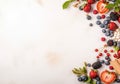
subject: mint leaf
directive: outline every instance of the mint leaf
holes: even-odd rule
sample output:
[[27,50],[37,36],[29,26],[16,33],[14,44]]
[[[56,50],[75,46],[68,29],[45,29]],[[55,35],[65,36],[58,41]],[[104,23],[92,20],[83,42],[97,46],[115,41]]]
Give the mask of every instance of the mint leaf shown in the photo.
[[114,7],[114,4],[108,4],[106,7],[106,8],[111,9]]
[[66,1],[65,3],[64,1],[63,8],[64,9],[68,8],[71,2],[72,1]]

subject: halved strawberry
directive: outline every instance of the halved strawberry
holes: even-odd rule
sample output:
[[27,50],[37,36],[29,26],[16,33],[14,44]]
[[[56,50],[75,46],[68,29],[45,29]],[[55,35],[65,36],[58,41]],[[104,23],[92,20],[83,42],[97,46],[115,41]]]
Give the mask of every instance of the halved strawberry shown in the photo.
[[107,3],[101,2],[103,1],[98,1],[97,5],[96,6],[98,12],[102,14],[106,13],[110,10],[106,8]]
[[115,81],[116,80],[116,76],[115,72],[111,72],[107,70],[106,70],[102,72],[100,76],[101,79],[104,83],[109,84]]

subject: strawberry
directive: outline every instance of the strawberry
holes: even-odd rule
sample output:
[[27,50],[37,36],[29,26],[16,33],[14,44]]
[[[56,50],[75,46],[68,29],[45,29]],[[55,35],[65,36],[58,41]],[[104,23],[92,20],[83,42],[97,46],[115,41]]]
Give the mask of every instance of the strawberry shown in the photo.
[[106,70],[102,72],[100,76],[101,80],[106,84],[110,84],[116,80],[116,76],[115,72],[110,72],[107,70]]
[[91,70],[89,74],[90,78],[92,78],[92,79],[97,77],[98,75],[97,71],[95,70]]
[[95,3],[95,0],[87,0],[88,3],[91,4]]
[[115,31],[118,27],[116,23],[112,22],[111,21],[108,25],[108,26],[111,31]]
[[120,24],[120,17],[119,15],[118,21]]
[[118,50],[117,53],[118,56],[120,56],[120,50]]
[[90,4],[86,4],[83,9],[86,13],[87,11],[87,13],[91,11],[91,5]]

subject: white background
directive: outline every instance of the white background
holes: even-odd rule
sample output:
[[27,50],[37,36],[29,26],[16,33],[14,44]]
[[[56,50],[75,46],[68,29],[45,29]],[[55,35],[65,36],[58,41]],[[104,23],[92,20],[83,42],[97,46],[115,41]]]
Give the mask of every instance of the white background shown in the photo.
[[[86,15],[84,12],[80,12],[79,10],[72,7],[66,10],[62,10],[62,5],[65,0],[0,0],[0,84],[81,84],[77,81],[76,76],[70,71],[75,67],[77,67],[82,66],[84,61],[91,62],[95,61],[96,54],[94,53],[94,49],[102,47],[102,42],[100,42],[100,37],[105,35],[101,34],[101,29],[95,25],[95,17],[95,15],[91,21],[86,21]],[[89,22],[92,22],[94,25],[93,27],[89,27]]]

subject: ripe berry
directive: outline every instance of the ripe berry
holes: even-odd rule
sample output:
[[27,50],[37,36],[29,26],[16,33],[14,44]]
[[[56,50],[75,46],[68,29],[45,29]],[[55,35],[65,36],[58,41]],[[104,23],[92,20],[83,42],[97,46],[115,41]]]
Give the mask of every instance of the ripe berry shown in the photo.
[[120,17],[119,15],[118,21],[120,24]]
[[102,15],[101,18],[104,19],[105,17],[105,15]]
[[113,57],[116,58],[117,58],[117,54],[114,54]]
[[83,9],[85,12],[89,13],[91,10],[91,5],[90,4],[86,4]]
[[104,54],[100,53],[99,52],[99,56],[102,56]]
[[90,4],[92,4],[96,1],[94,0],[88,0],[86,1]]
[[111,20],[115,21],[118,20],[119,16],[116,12],[111,12],[110,15]]
[[104,50],[104,53],[107,53],[107,50]]
[[91,20],[93,18],[89,15],[88,14],[86,18],[88,19],[86,20]]
[[96,56],[96,58],[101,58],[98,56]]
[[115,52],[113,51],[115,50],[110,50],[111,53]]
[[109,66],[109,69],[112,70],[114,69],[113,66]]
[[106,54],[109,58],[110,54],[110,53],[106,53]]
[[112,22],[111,21],[108,25],[108,26],[111,31],[115,31],[118,27],[116,23]]
[[98,11],[97,10],[93,10],[93,14],[98,14]]
[[103,37],[102,36],[101,41],[106,41],[106,39],[107,38]]
[[96,49],[95,48],[95,52],[98,52],[100,50]]
[[113,46],[114,42],[113,40],[108,40],[107,43],[108,46]]

